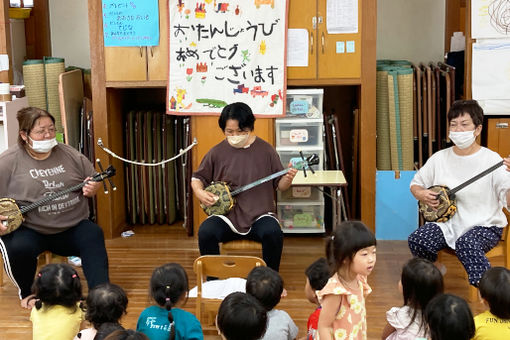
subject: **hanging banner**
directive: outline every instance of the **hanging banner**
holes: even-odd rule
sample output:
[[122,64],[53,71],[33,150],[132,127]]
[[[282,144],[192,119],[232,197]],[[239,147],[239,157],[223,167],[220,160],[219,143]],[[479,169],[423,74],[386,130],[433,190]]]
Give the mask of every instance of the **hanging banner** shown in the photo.
[[244,102],[250,106],[255,115],[267,117],[275,117],[285,114],[286,57],[287,0],[242,0],[221,2],[216,0],[191,1],[180,0],[169,2],[169,70],[167,92],[167,113],[181,115],[204,115],[219,114],[224,106],[233,102]]
[[108,47],[131,46],[155,46],[159,45],[159,19],[158,0],[102,0],[103,25],[104,39],[104,46]]

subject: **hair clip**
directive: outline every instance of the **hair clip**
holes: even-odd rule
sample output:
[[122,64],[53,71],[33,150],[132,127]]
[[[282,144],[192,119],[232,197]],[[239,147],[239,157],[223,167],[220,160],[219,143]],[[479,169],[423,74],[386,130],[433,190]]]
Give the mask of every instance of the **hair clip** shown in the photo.
[[170,301],[170,298],[166,297],[168,298],[165,298],[165,301]]
[[166,289],[170,289],[170,285],[166,285],[165,287]]
[[39,277],[43,276],[42,275],[40,272],[36,275]]
[[77,276],[78,275],[74,274],[73,273],[72,278],[76,278]]

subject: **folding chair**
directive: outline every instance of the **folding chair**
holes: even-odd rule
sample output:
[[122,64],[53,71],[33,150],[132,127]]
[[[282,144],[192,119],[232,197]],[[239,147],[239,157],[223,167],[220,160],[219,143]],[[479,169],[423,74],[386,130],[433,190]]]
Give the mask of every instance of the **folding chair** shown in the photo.
[[[238,256],[216,255],[204,255],[196,259],[193,265],[193,269],[197,276],[197,285],[196,316],[205,330],[209,326],[214,325],[214,319],[222,299],[207,299],[202,297],[203,291],[202,285],[206,280],[207,276],[216,277],[223,279],[234,277],[246,278],[251,270],[255,267],[262,266],[266,266],[265,262],[260,258],[252,256]],[[202,312],[208,316],[213,315],[205,324]]]

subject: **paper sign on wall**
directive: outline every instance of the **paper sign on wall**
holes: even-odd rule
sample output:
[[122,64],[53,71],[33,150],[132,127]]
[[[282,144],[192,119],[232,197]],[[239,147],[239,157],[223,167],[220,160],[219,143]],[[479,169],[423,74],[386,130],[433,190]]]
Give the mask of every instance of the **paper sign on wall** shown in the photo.
[[102,0],[104,43],[105,47],[120,46],[155,46],[159,45],[159,21],[158,0]]
[[197,1],[182,0],[169,3],[170,30],[169,35],[169,66],[167,102],[167,112],[171,114],[186,115],[220,113],[223,107],[230,103],[239,101],[247,103],[256,115],[277,116],[285,113],[286,66],[285,62],[286,46],[286,21],[287,1],[278,0],[234,0],[226,2],[209,0]]

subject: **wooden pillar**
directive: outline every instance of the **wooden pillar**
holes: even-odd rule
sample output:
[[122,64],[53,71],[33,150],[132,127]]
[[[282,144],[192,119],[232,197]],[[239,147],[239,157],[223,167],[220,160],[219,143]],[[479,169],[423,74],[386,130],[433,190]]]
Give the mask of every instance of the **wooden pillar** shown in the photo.
[[[9,55],[9,64],[12,65],[11,47],[10,30],[9,16],[8,11],[10,2],[8,0],[0,1],[0,54],[5,54]],[[0,82],[12,82],[12,71],[10,66],[8,71],[0,71]]]

